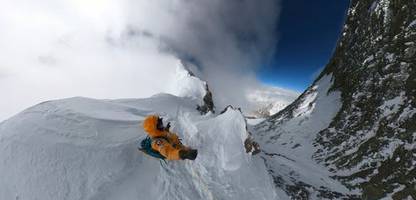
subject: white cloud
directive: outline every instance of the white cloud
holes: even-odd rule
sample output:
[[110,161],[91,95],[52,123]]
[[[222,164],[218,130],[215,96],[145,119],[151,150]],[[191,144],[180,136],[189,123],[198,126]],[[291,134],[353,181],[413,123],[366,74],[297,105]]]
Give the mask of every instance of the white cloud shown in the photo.
[[267,61],[275,45],[275,25],[278,11],[277,2],[270,0],[261,1],[237,0],[224,1],[220,0],[174,0],[170,1],[154,0],[46,0],[40,1],[16,0],[1,3],[0,12],[0,90],[2,94],[0,102],[0,121],[27,107],[45,100],[75,96],[84,96],[98,98],[146,97],[159,92],[168,91],[169,80],[174,72],[177,57],[194,61],[200,65],[203,77],[209,82],[220,107],[226,104],[235,104],[244,106],[244,90],[258,83],[253,73],[254,68]]

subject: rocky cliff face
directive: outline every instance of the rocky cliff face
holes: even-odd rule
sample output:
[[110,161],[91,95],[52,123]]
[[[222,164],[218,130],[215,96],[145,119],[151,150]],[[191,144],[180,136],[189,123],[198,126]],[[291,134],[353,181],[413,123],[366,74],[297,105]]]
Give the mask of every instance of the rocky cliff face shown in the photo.
[[378,199],[391,192],[398,199],[412,195],[416,199],[416,187],[415,182],[416,172],[414,168],[416,163],[416,101],[416,55],[416,1],[397,1],[379,0],[377,1],[353,1],[349,12],[349,16],[336,52],[326,69],[325,73],[334,73],[334,82],[333,89],[342,91],[342,107],[329,127],[321,131],[315,143],[320,146],[321,151],[316,152],[315,157],[334,171],[346,171],[337,177],[351,188],[357,188],[362,190],[364,199]]
[[[256,127],[258,140],[263,140],[268,149],[280,149],[284,138],[289,138],[290,142],[296,141],[300,137],[314,137],[310,140],[301,139],[305,142],[313,142],[313,148],[300,147],[301,151],[313,151],[312,160],[330,172],[329,176],[335,181],[339,181],[348,188],[350,194],[342,197],[347,198],[376,199],[387,197],[395,199],[412,198],[416,200],[416,72],[416,0],[352,0],[344,28],[333,56],[324,70],[312,86],[305,91],[293,104]],[[340,92],[340,105],[335,112],[329,112],[333,117],[323,120],[317,119],[312,113],[323,112],[316,106],[323,102],[317,97],[312,98],[320,81],[331,74],[331,84],[326,92],[328,96]],[[299,133],[287,128],[294,120],[300,120],[299,116],[315,123],[323,123],[319,130],[311,130],[306,133]],[[300,198],[310,198],[311,192],[305,187],[299,186],[299,191],[304,191],[305,195],[301,196],[291,195]],[[310,111],[311,115],[305,115],[296,111],[303,107]],[[301,130],[306,127],[302,121],[295,125]],[[271,163],[271,157],[264,154],[265,162]],[[282,181],[284,187],[297,185]],[[284,177],[280,174],[271,173],[275,177]],[[299,183],[300,178],[294,178]],[[333,195],[330,199],[338,197]]]

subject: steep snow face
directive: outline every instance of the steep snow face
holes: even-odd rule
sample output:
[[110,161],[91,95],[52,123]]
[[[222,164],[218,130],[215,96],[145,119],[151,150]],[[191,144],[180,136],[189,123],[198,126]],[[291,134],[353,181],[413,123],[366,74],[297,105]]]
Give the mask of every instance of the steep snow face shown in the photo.
[[211,91],[209,90],[208,85],[205,81],[202,81],[199,77],[195,76],[195,72],[196,73],[200,74],[199,70],[193,65],[189,63],[185,63],[184,61],[178,60],[177,64],[176,73],[172,77],[172,82],[170,85],[169,93],[181,97],[193,98],[197,102],[196,107],[201,114],[205,114],[209,112],[215,112],[215,108],[213,100]]
[[276,115],[251,129],[254,133],[254,137],[260,144],[263,151],[262,155],[271,175],[272,175],[278,188],[282,188],[293,198],[303,198],[319,199],[333,197],[340,197],[350,192],[339,182],[331,178],[332,173],[320,166],[312,159],[313,154],[317,149],[312,145],[319,131],[327,127],[340,108],[341,104],[339,91],[334,91],[330,92],[329,89],[332,85],[331,74],[324,76],[306,91],[298,100],[294,102],[293,109]]
[[172,83],[170,87],[171,88],[169,93],[170,93],[177,96],[184,97],[196,98],[198,100],[202,102],[203,99],[206,94],[206,82],[201,80],[197,77],[193,75],[193,74],[190,70],[186,68],[182,62],[182,61],[178,60],[176,67],[176,71],[174,75]]
[[[297,146],[301,148],[293,148],[299,150],[290,150],[291,154],[295,152],[300,152],[295,156],[311,157],[313,152],[304,151],[303,147],[312,148],[311,146],[316,135],[319,131],[327,127],[332,118],[336,115],[341,105],[340,96],[340,91],[327,92],[331,85],[331,75],[327,75],[323,77],[302,96],[300,97],[299,104],[291,112],[292,118],[285,118],[284,120],[278,119],[277,116],[256,127],[256,130],[260,131],[259,138],[262,141],[269,143],[277,143],[279,140],[289,144],[283,146],[291,148]],[[262,130],[266,130],[271,126],[275,125],[277,123],[282,125],[276,128],[285,133],[276,138],[276,132],[270,131],[262,132]],[[278,148],[283,147],[278,144]]]
[[[101,100],[82,98],[73,98],[42,103],[31,108],[0,124],[0,195],[0,199],[17,199],[21,200],[40,199],[46,200],[65,199],[73,200],[86,199],[96,200],[117,199],[121,200],[128,199],[278,199],[273,183],[261,159],[245,153],[243,142],[247,136],[244,118],[239,111],[229,109],[224,113],[217,116],[210,114],[202,116],[195,109],[196,99],[180,97],[165,94],[161,94],[147,99]],[[140,125],[146,114],[161,114],[164,119],[173,123],[172,129],[183,139],[183,143],[199,150],[199,155],[195,161],[170,161],[166,164],[162,164],[156,159],[147,156],[137,150],[138,141],[146,136]]]

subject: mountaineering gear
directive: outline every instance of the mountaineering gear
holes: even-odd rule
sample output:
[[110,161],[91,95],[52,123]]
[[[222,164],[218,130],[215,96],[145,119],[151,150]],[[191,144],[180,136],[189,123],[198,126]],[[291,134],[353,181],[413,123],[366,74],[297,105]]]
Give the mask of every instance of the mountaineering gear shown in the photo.
[[[197,155],[197,150],[192,149],[183,145],[176,134],[169,132],[170,124],[169,122],[165,128],[163,125],[163,119],[155,115],[147,116],[144,121],[143,126],[144,130],[148,133],[149,137],[142,141],[142,146],[141,151],[147,154],[157,158],[171,160],[181,160],[188,159],[192,160],[196,159]],[[149,150],[149,142],[151,147]]]
[[196,150],[191,149],[187,151],[185,150],[180,150],[179,153],[179,157],[182,159],[186,159],[195,160],[197,156],[197,150]]
[[158,118],[157,124],[156,128],[161,131],[167,131],[169,132],[170,127],[170,123],[169,121],[166,127],[163,126],[163,118]]
[[165,157],[158,152],[152,149],[151,145],[152,141],[150,138],[151,137],[146,137],[145,139],[140,142],[140,146],[139,150],[150,156],[164,160],[166,159]]
[[159,137],[160,138],[153,138],[152,141],[152,149],[153,149],[158,152],[169,160],[180,160],[179,153],[180,149],[179,148],[175,148],[171,145],[167,139]]

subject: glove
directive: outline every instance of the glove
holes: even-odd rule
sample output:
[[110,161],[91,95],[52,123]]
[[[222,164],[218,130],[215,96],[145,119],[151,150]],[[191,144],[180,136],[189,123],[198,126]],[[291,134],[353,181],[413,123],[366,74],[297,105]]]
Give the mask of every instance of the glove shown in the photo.
[[170,122],[168,122],[168,123],[164,129],[164,130],[169,132],[170,126],[171,128]]
[[159,116],[156,127],[158,129],[156,130],[163,131],[164,129],[163,122],[163,118],[160,118]]

